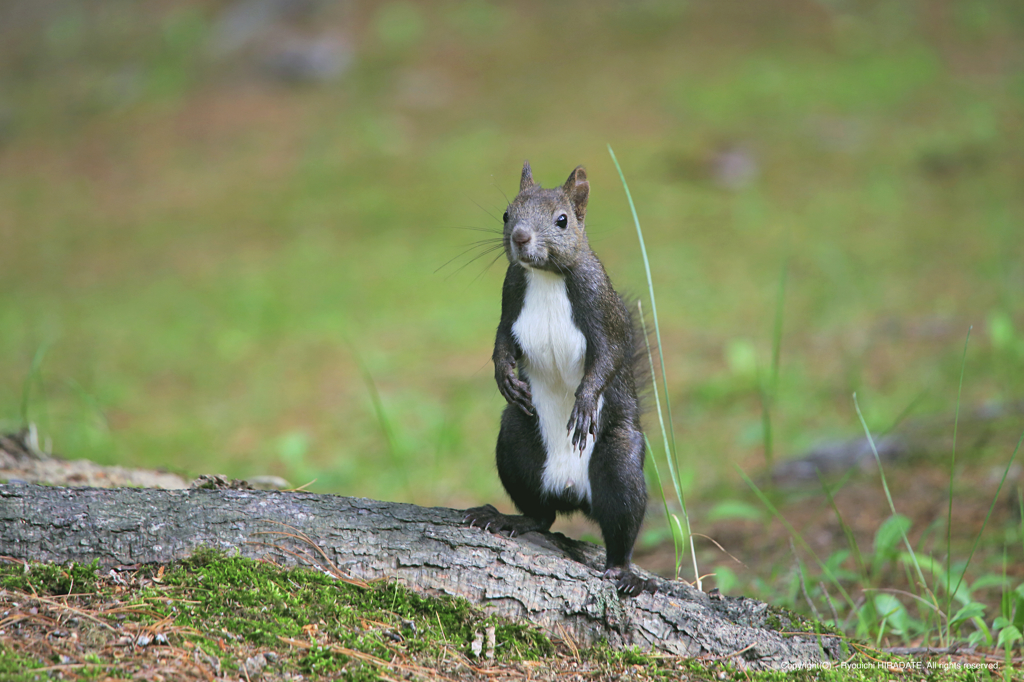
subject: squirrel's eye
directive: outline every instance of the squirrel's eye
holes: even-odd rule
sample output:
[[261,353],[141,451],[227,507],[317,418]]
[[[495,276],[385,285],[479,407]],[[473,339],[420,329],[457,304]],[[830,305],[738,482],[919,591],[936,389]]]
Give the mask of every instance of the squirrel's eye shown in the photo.
[[559,215],[556,219],[555,224],[560,228],[567,228],[567,217],[564,213]]
[[507,210],[506,210],[503,215],[503,222],[508,222],[509,218],[509,214]]

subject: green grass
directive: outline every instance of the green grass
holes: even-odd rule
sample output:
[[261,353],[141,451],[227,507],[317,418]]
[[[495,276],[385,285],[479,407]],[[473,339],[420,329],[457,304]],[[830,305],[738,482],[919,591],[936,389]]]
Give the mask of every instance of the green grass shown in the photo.
[[[1023,312],[1017,295],[1021,175],[1009,151],[1020,145],[1021,73],[997,59],[981,79],[968,68],[977,54],[1008,55],[1021,39],[1021,21],[1012,3],[986,4],[971,21],[955,13],[933,26],[917,10],[893,1],[846,14],[796,13],[768,3],[742,18],[702,5],[676,11],[656,1],[632,10],[604,8],[579,24],[575,6],[524,5],[519,11],[456,5],[442,12],[367,7],[350,19],[371,28],[351,69],[339,83],[299,90],[236,81],[203,50],[217,19],[212,4],[166,11],[121,3],[119,14],[71,8],[30,24],[0,52],[10,123],[0,175],[0,383],[22,387],[38,349],[49,348],[27,410],[61,453],[112,462],[242,476],[266,472],[318,480],[313,489],[432,503],[467,503],[501,497],[489,454],[502,402],[490,382],[489,347],[498,310],[501,265],[474,264],[450,278],[433,272],[469,240],[451,227],[496,225],[475,203],[498,215],[525,156],[549,185],[579,161],[587,164],[593,188],[590,227],[595,248],[622,290],[642,291],[644,278],[605,139],[627,160],[637,203],[643,206],[673,404],[679,405],[680,459],[696,480],[732,480],[730,463],[756,459],[764,445],[760,389],[740,365],[726,364],[725,348],[749,348],[763,367],[771,363],[773,287],[788,257],[784,372],[772,401],[771,450],[782,459],[822,437],[851,432],[844,395],[871,387],[876,395],[867,421],[890,418],[924,389],[933,397],[956,382],[955,357],[941,331],[992,318],[1006,345],[977,342],[987,362],[964,396],[965,404],[1014,398],[1024,363],[1014,342]],[[751,150],[760,172],[752,184],[730,192],[709,180],[704,159],[732,141]],[[441,73],[449,101],[440,111],[406,103],[399,83],[419,72]],[[407,476],[395,476],[378,418],[382,408],[408,451]],[[130,101],[104,99],[109,83],[125,67],[140,83]],[[277,443],[298,432],[308,443],[302,463],[282,457]],[[375,408],[347,342],[360,354],[381,395]],[[0,394],[0,419],[20,422],[20,395]],[[555,68],[570,53],[578,67],[569,81]]]

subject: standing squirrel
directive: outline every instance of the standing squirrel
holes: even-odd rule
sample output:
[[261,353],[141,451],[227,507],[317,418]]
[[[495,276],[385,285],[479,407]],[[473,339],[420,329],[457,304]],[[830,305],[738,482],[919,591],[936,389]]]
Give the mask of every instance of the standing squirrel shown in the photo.
[[509,531],[512,536],[531,531],[548,532],[558,513],[583,512],[600,526],[607,550],[605,577],[614,579],[621,595],[634,596],[651,587],[631,570],[632,550],[645,514],[647,495],[643,468],[645,455],[635,377],[638,335],[632,317],[588,243],[584,222],[590,187],[583,166],[577,167],[560,188],[544,189],[534,181],[528,161],[523,166],[519,193],[504,212],[503,244],[509,263],[503,286],[501,313],[493,355],[497,385],[508,403],[503,413],[496,448],[498,475],[522,516],[503,515],[490,505],[467,510],[465,522],[494,532]]

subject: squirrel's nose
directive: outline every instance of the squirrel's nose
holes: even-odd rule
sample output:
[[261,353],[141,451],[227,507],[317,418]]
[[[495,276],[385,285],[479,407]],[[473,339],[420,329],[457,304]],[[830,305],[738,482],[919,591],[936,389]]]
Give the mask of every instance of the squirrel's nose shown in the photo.
[[512,234],[512,241],[519,247],[525,246],[531,240],[531,236],[528,231],[524,230],[515,230]]

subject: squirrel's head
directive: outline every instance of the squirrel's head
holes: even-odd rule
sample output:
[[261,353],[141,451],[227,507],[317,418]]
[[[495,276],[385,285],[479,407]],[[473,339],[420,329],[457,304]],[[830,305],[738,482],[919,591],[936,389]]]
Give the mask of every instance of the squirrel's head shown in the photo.
[[529,162],[524,162],[519,191],[504,213],[504,241],[506,254],[510,263],[557,272],[572,267],[582,250],[588,248],[584,222],[589,191],[585,169],[581,166],[576,167],[561,187],[546,190],[534,182]]

